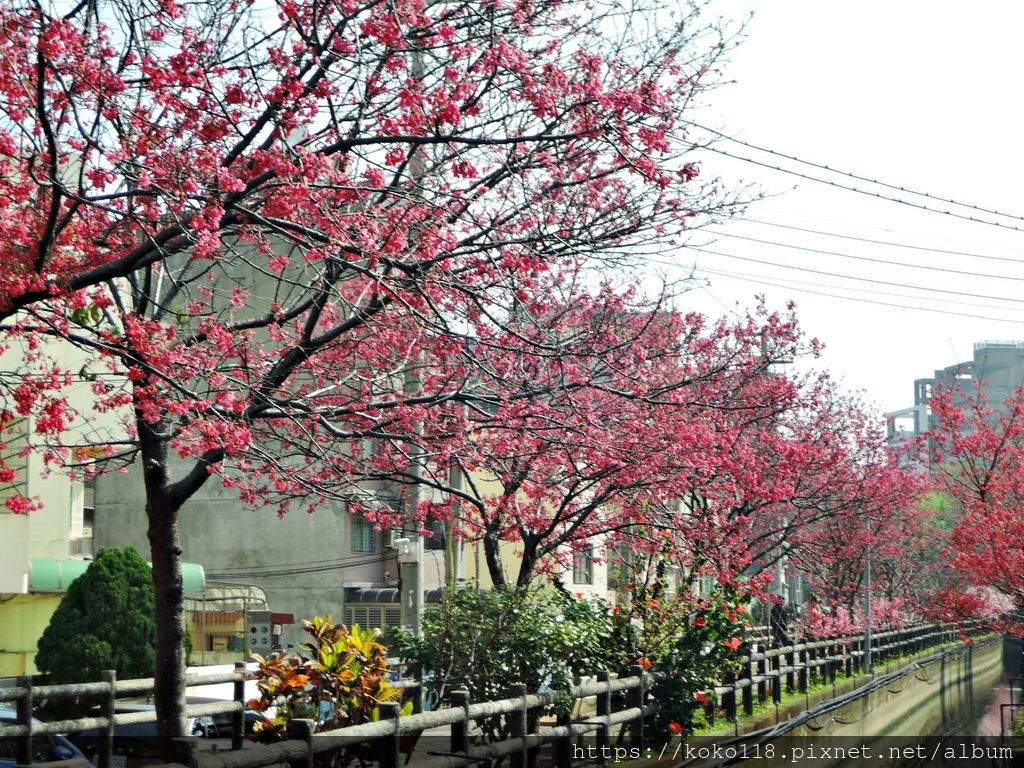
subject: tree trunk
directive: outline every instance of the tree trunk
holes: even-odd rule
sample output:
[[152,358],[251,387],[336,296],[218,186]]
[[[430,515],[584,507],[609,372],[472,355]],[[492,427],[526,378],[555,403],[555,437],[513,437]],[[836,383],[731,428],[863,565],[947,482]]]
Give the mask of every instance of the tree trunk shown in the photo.
[[186,735],[185,730],[185,629],[184,599],[181,562],[182,550],[178,527],[178,514],[181,503],[171,492],[168,482],[168,447],[162,436],[166,431],[164,423],[150,424],[137,412],[137,421],[146,495],[146,508],[156,608],[156,660],[154,697],[158,729],[165,757],[169,760],[173,758],[173,739]]
[[177,522],[178,510],[169,503],[165,488],[147,488],[148,534],[151,552],[153,578],[156,600],[156,645],[155,696],[158,729],[165,757],[173,758],[173,739],[185,735],[185,612],[181,562],[182,550]]
[[485,558],[488,571],[491,579],[492,585],[497,586],[503,586],[507,583],[501,559],[501,554],[500,550],[501,540],[497,533],[488,531],[485,535],[483,541]]
[[537,551],[537,543],[535,539],[524,539],[523,544],[523,552],[517,577],[517,586],[522,587],[526,587],[531,585],[538,558]]

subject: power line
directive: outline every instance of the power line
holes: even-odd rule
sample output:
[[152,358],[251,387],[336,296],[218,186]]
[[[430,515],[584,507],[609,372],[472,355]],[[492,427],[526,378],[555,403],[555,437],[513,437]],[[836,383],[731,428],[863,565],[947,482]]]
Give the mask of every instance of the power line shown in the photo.
[[[877,263],[943,273],[974,277],[1024,282],[1024,277],[1017,277],[1005,275],[994,275],[934,266],[921,265],[876,258],[855,255],[790,244],[782,243],[756,238],[704,229],[703,231],[712,234],[752,242],[822,255],[834,256],[873,263]],[[1010,259],[1003,259],[1007,261],[1014,261]],[[1024,262],[1016,261],[1019,264]]]
[[[703,150],[807,180],[874,198],[907,206],[913,208],[943,215],[958,219],[987,225],[1010,231],[1024,232],[1024,228],[991,220],[954,212],[907,200],[838,183],[753,159],[733,154],[724,150],[703,144],[688,142],[696,149]],[[985,209],[958,203],[953,204],[984,211]],[[929,198],[942,202],[948,202],[943,198],[928,196]],[[999,213],[1013,219],[1021,218]]]
[[839,277],[843,279],[893,287],[899,287],[928,292],[1013,303],[1024,303],[1024,299],[998,297],[981,294],[920,286],[910,285],[903,283],[844,275],[838,275],[834,272],[830,272],[772,262],[715,251],[703,247],[689,246],[693,250],[702,253],[768,266],[777,267],[829,277]]
[[[864,176],[859,174],[834,168],[828,165],[802,159],[802,158],[745,141],[711,128],[690,122],[692,126],[739,145],[814,168],[903,193],[922,197],[963,208],[1024,222],[1024,216],[1003,212],[998,210],[961,202],[951,199],[911,189],[907,187]],[[1006,226],[1000,224],[995,226]]]
[[[1003,322],[1024,323],[1024,317],[1019,320],[1005,317],[997,318],[943,308],[915,306],[912,307],[891,302],[827,292],[820,289],[827,288],[840,291],[848,289],[840,286],[823,286],[819,284],[800,281],[777,282],[776,278],[767,277],[707,268],[700,268],[701,272],[708,275],[714,275],[777,288],[784,290],[794,290],[813,295],[897,309],[906,309],[995,322]],[[866,293],[901,298],[931,300],[926,297],[911,296],[904,294],[893,294],[881,292],[868,292]],[[954,306],[986,306],[970,303],[954,302]],[[799,286],[814,286],[809,288]]]
[[[985,243],[979,243],[977,239],[965,240],[944,233],[940,235],[931,230],[923,234],[919,229],[912,231],[886,226],[875,225],[858,217],[855,224],[856,228],[878,233],[878,237],[900,236],[928,240],[939,240],[944,244],[951,244],[976,249],[980,248],[990,251],[1003,251],[1016,254],[1022,250],[1018,244],[1009,246],[994,244],[986,238]],[[775,195],[757,203],[757,211],[761,213],[794,217],[808,219],[823,226],[830,227],[834,225],[851,225],[850,219],[825,216],[819,211],[812,213],[797,211],[784,207],[776,208],[770,204],[773,199],[781,199],[782,195]],[[1010,235],[1014,243],[1019,242],[1015,235]],[[737,217],[731,220],[744,220]]]
[[236,569],[216,571],[212,571],[208,573],[209,578],[216,580],[247,578],[266,578],[290,576],[336,570],[342,570],[349,567],[363,565],[368,565],[386,562],[393,554],[384,553],[367,558],[351,558],[336,560],[317,561],[316,563],[287,563],[270,566],[247,566]]
[[954,256],[959,256],[1019,264],[1024,264],[1024,259],[1013,257],[1004,257],[904,243],[895,242],[826,231],[746,217],[733,219],[728,223],[749,223],[835,238],[876,245],[880,245]]

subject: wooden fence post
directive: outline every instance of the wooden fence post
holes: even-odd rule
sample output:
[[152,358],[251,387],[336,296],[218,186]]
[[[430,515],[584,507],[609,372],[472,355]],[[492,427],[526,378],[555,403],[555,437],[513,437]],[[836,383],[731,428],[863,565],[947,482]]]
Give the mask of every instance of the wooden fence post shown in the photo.
[[[629,669],[631,677],[637,677],[637,683],[635,687],[629,690],[627,698],[627,707],[636,707],[643,708],[646,700],[646,682],[643,668],[638,665],[631,665]],[[643,754],[644,748],[644,717],[641,711],[630,725],[630,746],[633,754]]]
[[766,654],[767,649],[761,648],[759,643],[759,652],[760,658],[758,664],[760,679],[758,683],[758,702],[760,703],[767,700],[767,682],[770,670],[770,663]]
[[451,723],[450,752],[457,754],[467,754],[469,747],[469,692],[465,690],[451,691],[450,697],[452,709],[462,708],[463,712],[463,719],[459,722]]
[[[557,768],[571,768],[572,762],[572,738],[569,734],[555,741],[554,748],[554,755]],[[572,724],[572,717],[573,701],[570,697],[567,704],[558,709],[556,716],[556,726],[566,727]],[[567,689],[564,695],[569,696],[569,692]]]
[[784,683],[782,673],[782,669],[784,657],[780,650],[774,649],[775,654],[773,658],[773,670],[774,674],[773,681],[773,702],[777,705],[781,703],[782,695],[782,688]]
[[805,644],[797,655],[797,661],[799,665],[797,676],[797,683],[799,692],[806,695],[808,691],[808,670],[809,652]]
[[292,762],[290,768],[313,768],[315,760],[313,745],[313,735],[315,732],[315,721],[308,719],[293,719],[289,724],[290,736],[292,739],[305,741],[306,745],[306,757]]
[[611,700],[610,683],[614,676],[605,670],[597,672],[596,678],[597,682],[604,684],[603,690],[596,695],[596,716],[604,719],[603,723],[596,733],[595,741],[601,765],[607,768],[611,764],[609,759],[611,741],[610,736],[610,728],[607,719],[611,712]]
[[240,709],[232,714],[231,750],[236,751],[242,749],[245,735],[245,682],[246,666],[244,662],[236,662],[234,666],[235,672],[240,674],[242,678],[234,682],[233,689],[233,700],[240,705]]
[[787,649],[785,656],[785,664],[787,668],[786,683],[787,693],[796,689],[795,671],[797,660],[797,654],[795,650],[795,646],[790,645]]
[[510,687],[510,698],[520,698],[519,708],[506,714],[506,722],[510,738],[515,739],[524,739],[521,750],[511,753],[511,768],[526,768],[527,762],[527,751],[525,742],[527,714],[526,707],[526,686],[522,684],[515,684]]
[[394,729],[393,733],[377,741],[375,745],[378,763],[380,768],[398,768],[400,761],[400,736],[399,732],[400,720],[400,704],[393,702],[379,704],[381,721],[392,721]]
[[191,736],[187,737],[179,737],[174,739],[174,759],[178,764],[192,768],[197,768],[199,761],[199,743],[197,738]]
[[736,692],[736,675],[730,672],[724,676],[723,685],[729,687],[729,690],[723,694],[722,701],[722,708],[728,722],[735,723],[737,719]]
[[412,702],[413,706],[412,710],[413,714],[418,714],[423,712],[423,702],[424,698],[423,693],[423,681],[415,682],[415,685],[412,689],[412,694],[410,698]]
[[116,681],[117,677],[115,670],[103,670],[101,674],[101,681],[108,686],[100,706],[101,716],[106,717],[109,725],[100,729],[98,743],[98,768],[111,768],[112,762],[114,736],[115,732]]
[[753,694],[753,680],[756,668],[756,664],[750,655],[747,659],[747,663],[745,668],[746,684],[742,691],[742,705],[745,716],[752,716],[754,711]]
[[25,689],[25,693],[17,702],[17,718],[18,724],[26,728],[27,732],[16,739],[16,764],[28,767],[33,761],[32,747],[33,715],[33,682],[31,676],[20,676],[16,678],[16,686]]

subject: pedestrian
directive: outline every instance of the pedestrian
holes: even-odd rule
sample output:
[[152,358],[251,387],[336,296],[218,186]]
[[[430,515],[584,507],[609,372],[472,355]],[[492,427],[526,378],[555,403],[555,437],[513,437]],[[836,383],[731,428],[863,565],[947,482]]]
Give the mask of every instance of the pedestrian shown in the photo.
[[780,595],[773,595],[771,599],[771,606],[769,614],[769,625],[773,641],[773,647],[777,648],[791,646],[791,640],[788,633],[788,626],[785,599]]

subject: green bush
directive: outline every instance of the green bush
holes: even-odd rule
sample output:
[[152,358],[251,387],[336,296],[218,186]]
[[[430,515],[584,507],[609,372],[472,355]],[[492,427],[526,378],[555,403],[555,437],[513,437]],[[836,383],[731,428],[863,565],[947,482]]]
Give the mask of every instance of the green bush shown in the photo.
[[[650,694],[662,707],[648,725],[667,738],[702,726],[702,710],[712,704],[713,688],[725,674],[736,670],[750,624],[741,603],[746,599],[737,589],[717,587],[714,593],[701,598],[687,591],[666,593],[662,575],[655,573],[648,584],[638,580],[628,586],[629,604],[613,608],[606,601],[572,596],[563,587],[498,588],[483,592],[463,587],[447,589],[439,605],[425,612],[421,639],[398,629],[395,646],[405,663],[418,664],[442,700],[454,690],[467,689],[473,702],[505,698],[512,683],[525,684],[528,693],[565,687],[577,677],[605,670],[623,675],[635,664],[655,675]],[[501,726],[489,721],[481,724],[485,733],[498,738]],[[624,704],[622,695],[614,696],[617,706]]]
[[113,669],[121,679],[153,677],[155,668],[155,599],[150,568],[133,547],[122,550],[111,548],[101,549],[82,576],[72,582],[38,643],[36,665],[41,671],[49,673],[57,683],[74,683],[98,681],[103,670]]
[[611,610],[604,601],[577,598],[558,587],[536,588],[503,587],[480,592],[468,587],[447,588],[440,604],[424,612],[422,639],[400,630],[396,631],[396,646],[404,662],[419,665],[427,676],[433,674],[432,686],[443,700],[452,690],[467,689],[475,702],[505,697],[511,684],[523,683],[531,694],[545,687],[560,688],[572,682],[573,677],[619,666],[606,641],[611,633]]

